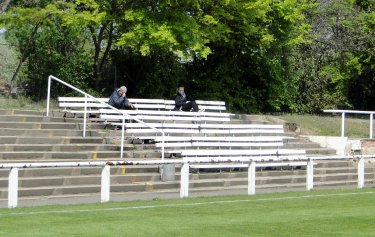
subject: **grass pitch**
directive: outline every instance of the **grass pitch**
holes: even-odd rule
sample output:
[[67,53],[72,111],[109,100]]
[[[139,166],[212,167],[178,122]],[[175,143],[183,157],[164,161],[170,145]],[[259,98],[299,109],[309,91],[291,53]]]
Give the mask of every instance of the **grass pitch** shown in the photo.
[[375,236],[375,189],[351,190],[332,190],[270,194],[258,194],[254,196],[233,196],[171,200],[138,201],[134,202],[114,202],[102,204],[95,204],[64,206],[53,206],[7,209],[0,209],[0,236]]

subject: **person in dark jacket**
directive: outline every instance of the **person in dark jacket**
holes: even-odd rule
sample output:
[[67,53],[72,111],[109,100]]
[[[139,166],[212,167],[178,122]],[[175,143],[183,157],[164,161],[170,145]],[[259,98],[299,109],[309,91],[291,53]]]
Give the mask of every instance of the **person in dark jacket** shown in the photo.
[[126,96],[127,89],[125,86],[121,86],[120,88],[115,90],[111,95],[108,104],[118,109],[134,109],[134,105],[130,103],[127,97]]
[[197,112],[200,111],[198,106],[194,100],[188,102],[187,99],[187,97],[184,91],[184,87],[178,87],[177,89],[177,93],[175,97],[175,106],[174,110],[191,111]]

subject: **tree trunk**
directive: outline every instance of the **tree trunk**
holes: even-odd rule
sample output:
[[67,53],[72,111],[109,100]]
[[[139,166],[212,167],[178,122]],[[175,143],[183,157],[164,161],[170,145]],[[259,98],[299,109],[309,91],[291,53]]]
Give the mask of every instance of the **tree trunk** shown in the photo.
[[11,1],[12,0],[5,0],[0,6],[1,7],[0,10],[0,14],[5,12],[8,6],[10,5]]

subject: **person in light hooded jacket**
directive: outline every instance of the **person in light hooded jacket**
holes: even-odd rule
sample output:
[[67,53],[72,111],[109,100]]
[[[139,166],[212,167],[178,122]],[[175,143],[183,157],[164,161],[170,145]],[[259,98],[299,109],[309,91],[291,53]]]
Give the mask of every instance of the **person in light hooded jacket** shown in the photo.
[[121,86],[120,88],[115,90],[111,95],[108,104],[118,109],[134,109],[134,105],[130,103],[127,97],[126,96],[127,89],[125,86]]

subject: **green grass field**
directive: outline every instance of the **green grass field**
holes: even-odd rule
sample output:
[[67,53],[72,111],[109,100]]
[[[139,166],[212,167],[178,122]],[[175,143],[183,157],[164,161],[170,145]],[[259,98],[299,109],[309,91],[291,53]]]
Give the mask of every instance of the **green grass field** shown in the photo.
[[114,202],[102,204],[73,205],[69,206],[52,206],[6,209],[0,209],[0,236],[375,236],[375,189],[351,190],[337,190],[280,193],[274,194],[258,194],[254,196],[233,196],[168,200],[141,201],[131,202]]

